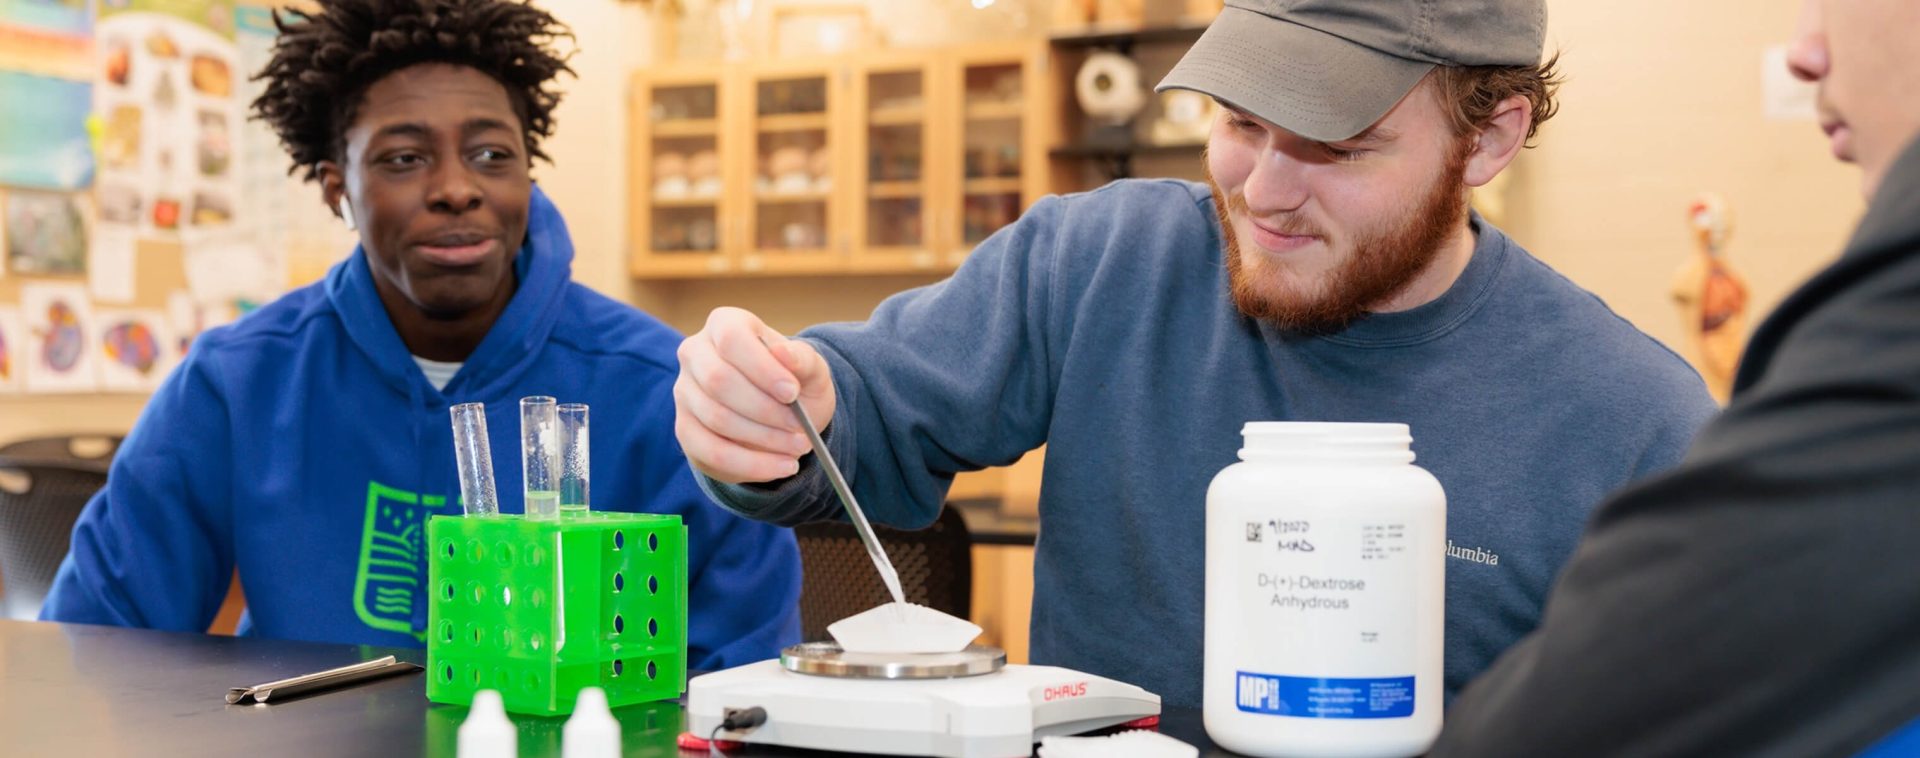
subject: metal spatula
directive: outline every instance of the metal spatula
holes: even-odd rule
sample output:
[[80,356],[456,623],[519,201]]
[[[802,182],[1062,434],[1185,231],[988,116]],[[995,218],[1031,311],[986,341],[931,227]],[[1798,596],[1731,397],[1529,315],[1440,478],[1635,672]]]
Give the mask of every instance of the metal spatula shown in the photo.
[[906,604],[898,574],[874,532],[824,441],[798,398],[788,405],[799,420],[811,444],[813,450],[849,515],[877,570],[896,603]]

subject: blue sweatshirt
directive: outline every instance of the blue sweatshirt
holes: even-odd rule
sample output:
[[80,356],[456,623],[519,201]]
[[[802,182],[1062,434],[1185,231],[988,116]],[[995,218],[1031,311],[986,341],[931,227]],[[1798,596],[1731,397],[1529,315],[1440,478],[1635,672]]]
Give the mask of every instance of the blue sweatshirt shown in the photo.
[[[1691,367],[1477,217],[1471,220],[1477,243],[1467,270],[1440,299],[1405,312],[1372,315],[1336,334],[1315,338],[1285,334],[1239,313],[1231,302],[1212,196],[1204,185],[1168,180],[1121,181],[1090,193],[1047,199],[981,245],[953,278],[887,299],[867,323],[818,326],[803,333],[829,361],[839,400],[827,437],[872,518],[910,528],[933,521],[955,472],[1005,464],[1046,443],[1031,633],[1031,660],[1132,682],[1181,707],[1201,704],[1205,496],[1211,477],[1237,460],[1242,423],[1255,419],[1408,423],[1418,461],[1444,485],[1449,505],[1445,672],[1449,695],[1537,624],[1549,588],[1602,494],[1676,461],[1715,406]],[[838,508],[817,466],[809,466],[774,490],[702,482],[722,503],[754,518],[790,523],[831,514]]]
[[[508,307],[443,391],[435,390],[408,353],[378,297],[364,251],[357,251],[320,282],[295,291],[228,327],[207,331],[154,396],[113,461],[107,485],[85,508],[41,616],[48,620],[201,631],[211,623],[237,566],[248,604],[240,633],[276,638],[418,647],[426,626],[424,528],[427,515],[460,513],[449,407],[460,402],[485,402],[502,512],[522,512],[517,400],[540,394],[592,405],[592,496],[595,509],[678,514],[689,530],[689,665],[714,669],[768,658],[798,639],[798,550],[788,530],[739,518],[711,504],[698,490],[671,429],[679,334],[645,314],[570,282],[571,242],[562,217],[536,188],[527,237],[514,263],[519,285]],[[387,547],[389,535],[407,545],[403,552]]]

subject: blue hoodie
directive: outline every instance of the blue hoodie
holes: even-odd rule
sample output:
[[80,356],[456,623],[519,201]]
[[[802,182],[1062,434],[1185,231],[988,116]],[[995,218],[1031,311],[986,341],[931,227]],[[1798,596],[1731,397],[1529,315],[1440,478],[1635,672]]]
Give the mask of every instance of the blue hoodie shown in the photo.
[[[518,289],[500,318],[443,391],[434,389],[404,346],[376,293],[364,249],[333,268],[324,281],[298,290],[232,325],[206,332],[150,402],[112,463],[108,484],[85,508],[45,606],[43,619],[179,630],[205,630],[218,610],[236,566],[249,604],[239,632],[263,637],[418,647],[425,627],[423,531],[427,515],[459,513],[459,491],[448,408],[461,402],[485,402],[502,511],[521,512],[517,400],[540,394],[592,405],[592,491],[595,509],[679,514],[689,530],[689,665],[711,669],[767,659],[798,638],[799,561],[790,532],[741,518],[712,505],[699,491],[671,430],[679,335],[655,319],[570,281],[572,245],[563,220],[549,200],[535,189],[525,245],[515,260]],[[408,547],[396,551],[383,536],[398,536]]]

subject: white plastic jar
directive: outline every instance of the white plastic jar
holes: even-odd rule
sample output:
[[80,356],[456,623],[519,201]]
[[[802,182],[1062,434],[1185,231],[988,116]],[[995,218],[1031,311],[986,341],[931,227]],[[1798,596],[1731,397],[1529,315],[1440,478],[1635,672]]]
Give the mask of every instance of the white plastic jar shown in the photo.
[[1445,495],[1437,480],[1413,463],[1409,430],[1405,424],[1256,422],[1245,424],[1240,460],[1214,477],[1207,494],[1205,633],[1203,700],[1205,730],[1223,748],[1258,757],[1417,756],[1428,750],[1442,726],[1445,525]]

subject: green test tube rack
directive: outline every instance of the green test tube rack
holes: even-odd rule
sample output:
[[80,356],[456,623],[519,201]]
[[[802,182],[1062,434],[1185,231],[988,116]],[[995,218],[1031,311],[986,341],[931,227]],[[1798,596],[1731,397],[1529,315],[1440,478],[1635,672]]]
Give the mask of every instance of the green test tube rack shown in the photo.
[[601,686],[611,707],[679,697],[686,684],[687,574],[686,531],[679,516],[596,512],[556,519],[528,519],[518,514],[431,517],[428,526],[430,601],[427,634],[427,698],[434,702],[466,706],[481,689],[499,690],[507,710],[519,714],[560,715],[571,713],[581,687]]

